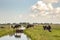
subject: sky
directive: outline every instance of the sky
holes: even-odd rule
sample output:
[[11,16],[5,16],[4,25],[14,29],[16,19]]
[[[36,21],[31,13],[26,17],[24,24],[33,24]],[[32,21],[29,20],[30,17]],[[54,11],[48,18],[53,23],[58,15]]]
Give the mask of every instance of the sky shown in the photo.
[[0,0],[0,23],[15,23],[24,22],[37,23],[35,22],[40,23],[60,23],[60,0]]

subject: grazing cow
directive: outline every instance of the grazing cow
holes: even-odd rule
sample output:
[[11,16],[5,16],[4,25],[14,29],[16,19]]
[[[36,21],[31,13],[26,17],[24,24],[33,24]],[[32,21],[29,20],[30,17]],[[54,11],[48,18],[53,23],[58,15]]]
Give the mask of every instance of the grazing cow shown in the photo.
[[49,25],[44,25],[43,28],[45,30],[49,30],[47,31],[51,32],[51,26]]
[[10,26],[13,28],[17,28],[21,26],[22,25],[17,24],[14,26]]
[[1,26],[0,28],[6,28],[2,26]]
[[22,25],[17,25],[19,24],[15,25],[14,29],[15,28],[17,28],[21,26]]
[[28,24],[26,28],[34,27],[34,25],[32,24]]
[[47,29],[50,33],[51,31],[51,26],[49,25],[48,24]]

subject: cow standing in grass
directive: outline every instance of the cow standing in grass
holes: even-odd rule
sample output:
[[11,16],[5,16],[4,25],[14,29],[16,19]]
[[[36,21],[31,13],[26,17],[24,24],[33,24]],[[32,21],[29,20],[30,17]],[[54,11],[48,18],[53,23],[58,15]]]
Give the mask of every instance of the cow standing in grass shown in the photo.
[[13,28],[17,28],[22,26],[18,24],[15,25],[10,27],[12,27]]
[[47,31],[51,32],[51,26],[49,25],[44,25],[43,28],[45,30],[49,30]]
[[28,24],[26,28],[34,27],[34,25],[32,24]]

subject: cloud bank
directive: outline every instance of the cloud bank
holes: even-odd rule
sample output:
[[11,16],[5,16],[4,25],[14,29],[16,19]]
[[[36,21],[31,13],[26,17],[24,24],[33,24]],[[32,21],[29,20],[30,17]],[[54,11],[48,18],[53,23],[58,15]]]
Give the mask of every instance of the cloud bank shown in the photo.
[[[46,14],[44,15],[49,14],[50,15],[51,14],[56,14],[57,15],[58,13],[58,16],[60,12],[58,11],[60,11],[60,7],[54,8],[52,4],[55,3],[56,3],[60,0],[42,0],[44,1],[39,1],[35,4],[32,6],[32,11],[38,10],[41,16],[42,15]],[[47,4],[47,2],[48,2],[48,3]],[[54,16],[55,15],[53,15],[53,16]]]
[[36,9],[38,13],[39,12],[38,14],[37,12],[38,16],[45,18],[44,19],[48,18],[46,19],[49,21],[48,19],[52,20],[50,21],[55,21],[51,19],[55,19],[56,22],[58,20],[59,22],[60,18],[60,7],[58,7],[54,8],[53,3],[58,3],[60,1],[58,0],[43,0],[41,1],[36,1],[38,2],[34,4],[31,9],[32,9],[33,12],[36,12]]
[[[54,4],[58,3],[60,1],[58,0],[41,0],[37,1],[33,6],[32,4],[31,10],[32,8],[32,13],[28,13],[24,14],[20,13],[22,14],[18,14],[15,12],[13,12],[17,14],[18,15],[13,16],[15,15],[6,17],[5,16],[1,16],[0,19],[0,23],[10,23],[8,22],[12,23],[17,22],[15,23],[24,22],[39,22],[43,23],[46,22],[44,23],[48,22],[52,23],[50,22],[56,23],[60,23],[60,7],[59,6],[55,8],[53,5]],[[30,9],[30,8],[29,7],[29,9]],[[0,11],[0,13],[1,13],[1,12]],[[5,13],[5,12],[4,11],[4,13]]]

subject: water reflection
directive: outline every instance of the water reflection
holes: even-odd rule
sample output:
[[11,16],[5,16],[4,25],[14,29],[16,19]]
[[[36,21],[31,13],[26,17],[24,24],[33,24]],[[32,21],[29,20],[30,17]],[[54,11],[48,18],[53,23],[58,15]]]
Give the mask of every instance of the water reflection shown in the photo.
[[28,38],[26,34],[22,33],[16,33],[18,32],[15,33],[10,35],[6,35],[6,36],[0,38],[0,40],[30,40],[29,36]]
[[13,36],[15,36],[15,38],[21,38],[22,33],[21,35],[21,33],[17,33]]

